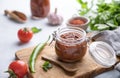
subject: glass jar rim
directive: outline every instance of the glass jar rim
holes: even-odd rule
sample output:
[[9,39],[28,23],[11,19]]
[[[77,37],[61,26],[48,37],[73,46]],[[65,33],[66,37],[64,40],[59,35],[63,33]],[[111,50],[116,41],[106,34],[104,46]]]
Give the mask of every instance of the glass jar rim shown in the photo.
[[71,42],[75,42],[75,43],[79,41],[79,42],[83,42],[81,41],[86,38],[86,33],[84,29],[77,27],[61,27],[63,28],[59,28],[56,33],[56,37],[58,41],[59,40],[62,41],[60,40],[64,41],[68,41],[68,40],[60,37],[62,35],[60,34],[66,31],[67,31],[74,32],[72,31],[76,32],[81,35],[81,38],[80,38],[76,40],[69,40]]

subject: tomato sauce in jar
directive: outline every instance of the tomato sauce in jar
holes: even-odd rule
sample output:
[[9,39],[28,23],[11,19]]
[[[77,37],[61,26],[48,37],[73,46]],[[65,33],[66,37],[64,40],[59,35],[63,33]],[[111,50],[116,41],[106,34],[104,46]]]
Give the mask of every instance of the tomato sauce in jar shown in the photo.
[[65,62],[73,62],[78,61],[82,59],[86,53],[87,47],[86,34],[84,30],[76,27],[69,27],[61,29],[57,32],[56,36],[56,40],[55,47],[56,54],[57,54],[59,59]]
[[50,10],[50,0],[31,0],[31,9],[32,17],[39,18],[43,18],[47,16]]

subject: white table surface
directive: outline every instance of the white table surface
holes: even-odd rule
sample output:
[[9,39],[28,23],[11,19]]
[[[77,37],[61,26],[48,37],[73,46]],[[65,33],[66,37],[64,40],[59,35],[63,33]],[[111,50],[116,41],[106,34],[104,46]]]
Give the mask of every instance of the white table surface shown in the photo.
[[[54,27],[47,25],[47,21],[48,22],[46,18],[41,20],[32,20],[31,17],[30,4],[30,0],[0,0],[0,78],[8,78],[8,74],[4,73],[8,68],[8,66],[15,58],[15,52],[21,49],[29,47],[36,45],[46,39],[47,39],[48,35],[49,35],[55,30],[59,27],[65,26],[65,24],[68,18],[72,17],[73,15],[78,13],[79,5],[76,1],[77,0],[50,0],[51,2],[51,8],[50,12],[53,12],[55,7],[59,8],[58,9],[58,13],[64,17],[64,21],[62,25],[60,26],[54,26]],[[23,44],[18,40],[17,33],[18,29],[25,27],[35,27],[42,28],[42,31],[39,33],[34,35],[31,41],[27,43]],[[22,12],[26,14],[28,18],[28,20],[27,22],[23,24],[17,23],[13,21],[8,19],[8,17],[4,16],[4,10],[7,10],[5,9],[10,10],[17,10]],[[108,74],[107,73],[106,78],[108,78],[107,76],[110,74]],[[98,78],[102,78],[102,75],[101,77]],[[103,77],[105,78],[105,76]],[[120,78],[119,76],[118,78]]]

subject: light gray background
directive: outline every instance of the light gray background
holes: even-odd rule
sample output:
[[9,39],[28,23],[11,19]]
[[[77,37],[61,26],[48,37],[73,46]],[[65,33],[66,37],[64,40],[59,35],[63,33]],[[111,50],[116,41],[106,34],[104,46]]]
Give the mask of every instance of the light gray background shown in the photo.
[[[30,4],[30,0],[0,0],[0,78],[8,78],[8,74],[7,74],[3,72],[7,70],[9,64],[15,59],[15,52],[21,49],[29,47],[34,46],[46,39],[51,33],[59,27],[65,26],[66,24],[67,19],[73,16],[78,13],[78,9],[80,9],[80,7],[76,0],[50,0],[51,2],[51,12],[53,12],[55,7],[59,8],[58,9],[58,13],[64,17],[64,21],[62,25],[61,26],[57,26],[53,27],[52,26],[48,26],[47,23],[48,22],[46,18],[41,20],[33,20],[31,19]],[[20,43],[18,39],[17,34],[18,29],[25,27],[32,27],[35,26],[39,28],[42,28],[42,32],[39,33],[34,35],[34,36],[30,42],[25,44]],[[24,24],[20,24],[15,22],[8,19],[8,17],[4,16],[4,10],[7,10],[5,9],[10,10],[17,10],[22,12],[26,14],[28,18],[28,21]],[[102,74],[102,77],[101,75],[95,78],[120,78],[120,73],[118,71],[114,70],[107,73]]]

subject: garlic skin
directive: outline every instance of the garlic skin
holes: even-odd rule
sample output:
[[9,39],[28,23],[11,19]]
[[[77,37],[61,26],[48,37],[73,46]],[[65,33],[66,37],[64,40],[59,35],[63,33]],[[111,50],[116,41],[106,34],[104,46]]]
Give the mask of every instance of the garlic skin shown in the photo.
[[48,23],[51,25],[58,25],[62,24],[63,20],[63,17],[59,15],[57,15],[57,9],[55,9],[55,12],[50,14],[49,14],[47,18],[48,18]]

